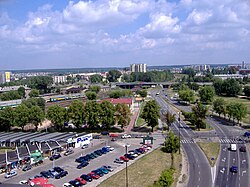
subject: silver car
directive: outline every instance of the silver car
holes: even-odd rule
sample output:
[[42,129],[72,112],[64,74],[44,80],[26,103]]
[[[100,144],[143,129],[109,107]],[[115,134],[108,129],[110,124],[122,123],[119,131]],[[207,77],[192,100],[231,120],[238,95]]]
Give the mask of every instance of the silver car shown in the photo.
[[17,172],[14,170],[9,171],[11,172],[6,173],[5,178],[10,178],[17,175]]

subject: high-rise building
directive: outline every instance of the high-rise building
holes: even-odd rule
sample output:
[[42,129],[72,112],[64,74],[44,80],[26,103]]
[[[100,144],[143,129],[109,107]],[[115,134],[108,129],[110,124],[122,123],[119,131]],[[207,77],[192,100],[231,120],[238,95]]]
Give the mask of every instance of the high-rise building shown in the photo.
[[12,81],[11,80],[11,72],[0,72],[0,83],[4,83]]
[[130,67],[131,72],[144,72],[144,74],[147,70],[147,65],[145,64],[131,64]]
[[5,82],[10,82],[11,78],[11,72],[5,72]]
[[5,73],[4,72],[0,72],[0,84],[5,83]]

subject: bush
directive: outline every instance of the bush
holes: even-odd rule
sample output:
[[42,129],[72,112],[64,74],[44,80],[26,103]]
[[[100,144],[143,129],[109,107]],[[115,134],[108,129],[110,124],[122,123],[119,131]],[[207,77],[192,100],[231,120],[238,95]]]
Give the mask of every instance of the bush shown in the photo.
[[172,169],[167,169],[163,171],[158,181],[153,184],[152,187],[170,187],[174,181],[174,176],[173,178],[174,172],[176,170]]

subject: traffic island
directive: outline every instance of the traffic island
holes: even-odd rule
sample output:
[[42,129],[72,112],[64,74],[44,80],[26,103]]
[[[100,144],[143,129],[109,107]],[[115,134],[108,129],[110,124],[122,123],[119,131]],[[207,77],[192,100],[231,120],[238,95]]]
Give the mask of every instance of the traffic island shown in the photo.
[[220,149],[220,144],[217,142],[197,142],[197,143],[200,147],[206,156],[209,162],[212,167],[214,166],[218,157]]

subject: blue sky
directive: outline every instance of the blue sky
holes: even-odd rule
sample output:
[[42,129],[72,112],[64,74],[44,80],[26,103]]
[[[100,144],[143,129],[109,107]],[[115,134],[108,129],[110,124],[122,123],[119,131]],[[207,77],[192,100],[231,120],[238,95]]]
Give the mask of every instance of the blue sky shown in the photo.
[[90,1],[42,0],[0,0],[0,69],[70,68],[85,67],[125,67],[132,63],[146,63],[150,65],[201,64],[209,63],[216,64],[233,63],[250,62],[250,4],[248,0],[140,0],[94,0]]

